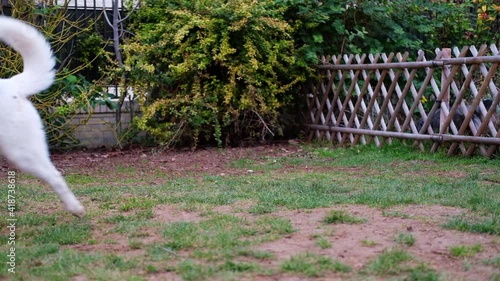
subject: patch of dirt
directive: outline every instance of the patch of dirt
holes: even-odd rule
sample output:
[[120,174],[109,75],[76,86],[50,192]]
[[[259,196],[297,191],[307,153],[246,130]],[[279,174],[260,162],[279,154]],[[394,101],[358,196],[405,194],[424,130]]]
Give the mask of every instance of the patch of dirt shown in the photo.
[[197,212],[193,212],[177,209],[179,208],[169,205],[162,205],[154,208],[153,211],[155,215],[153,219],[154,221],[158,221],[164,223],[184,221],[187,222],[195,222],[200,221],[204,218]]
[[[496,257],[500,251],[500,246],[497,240],[492,235],[466,233],[452,230],[443,229],[439,225],[445,222],[450,216],[454,216],[465,211],[460,209],[438,206],[409,206],[397,211],[410,216],[406,218],[383,216],[383,211],[365,206],[351,205],[338,207],[309,210],[286,211],[278,212],[278,216],[289,218],[297,231],[282,239],[260,245],[259,249],[273,252],[279,260],[284,260],[298,253],[311,252],[323,255],[329,256],[350,266],[355,270],[359,270],[386,249],[401,247],[408,251],[419,261],[425,262],[429,267],[440,272],[446,272],[456,280],[462,279],[469,280],[486,280],[492,275],[492,268],[476,264],[471,260],[475,264],[470,268],[464,268],[464,259],[451,256],[449,250],[451,246],[481,244],[484,250],[475,256],[473,260],[486,260]],[[327,225],[321,221],[330,210],[343,210],[357,217],[366,218],[367,222],[359,224],[349,224]],[[398,233],[410,233],[414,236],[416,241],[412,247],[398,245],[393,239]],[[314,243],[317,236],[327,238],[332,247],[327,249],[322,249]],[[364,245],[363,241],[370,241],[371,246]]]
[[[95,221],[92,225],[99,225],[99,228],[94,228],[92,231],[92,243],[86,244],[77,244],[64,246],[67,248],[91,253],[96,252],[113,253],[119,255],[125,255],[129,257],[138,257],[145,254],[145,250],[141,248],[133,248],[130,244],[129,233],[117,233],[113,230],[113,226],[110,224],[99,224]],[[155,231],[148,231],[146,235],[136,240],[143,244],[148,244],[160,240],[159,234]]]
[[[153,170],[159,170],[167,175],[171,177],[201,175],[231,175],[249,173],[247,169],[231,167],[231,161],[241,159],[250,159],[261,160],[270,157],[282,157],[294,155],[299,155],[303,152],[301,148],[295,145],[285,144],[276,144],[278,145],[261,146],[242,148],[229,148],[225,149],[213,148],[202,148],[194,151],[190,150],[172,150],[158,151],[154,149],[136,149],[121,151],[108,150],[100,151],[75,151],[64,153],[56,153],[52,155],[52,159],[57,168],[61,170],[65,173],[73,173],[77,172],[82,175],[82,171],[89,175],[99,175],[104,171],[133,169],[134,173],[141,172],[149,172]],[[136,173],[133,176],[137,177]]]

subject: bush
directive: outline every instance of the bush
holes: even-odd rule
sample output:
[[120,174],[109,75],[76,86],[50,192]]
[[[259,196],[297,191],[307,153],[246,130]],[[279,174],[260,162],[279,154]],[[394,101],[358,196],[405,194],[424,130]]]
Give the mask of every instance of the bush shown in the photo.
[[[437,48],[492,43],[499,39],[498,34],[494,29],[494,21],[498,27],[498,6],[493,5],[491,0],[460,1],[460,4],[449,1],[408,0],[376,1],[350,0],[330,0],[318,1],[296,0],[276,0],[277,4],[286,8],[285,19],[295,28],[294,37],[299,53],[298,57],[305,59],[305,63],[317,63],[317,55],[332,55],[350,53],[402,52],[407,51],[415,55],[419,49],[432,53]],[[488,10],[486,17],[480,10]],[[476,18],[476,10],[480,13]]]
[[136,90],[143,114],[137,121],[140,128],[151,134],[161,143],[166,145],[180,143],[195,146],[201,141],[214,141],[220,145],[239,144],[247,138],[264,138],[278,127],[277,112],[290,101],[289,89],[304,77],[293,72],[295,60],[291,25],[281,19],[282,9],[276,7],[271,0],[261,1],[244,0],[236,1],[185,1],[149,0],[136,12],[132,29],[137,36],[124,46],[126,57],[125,68],[130,85]]

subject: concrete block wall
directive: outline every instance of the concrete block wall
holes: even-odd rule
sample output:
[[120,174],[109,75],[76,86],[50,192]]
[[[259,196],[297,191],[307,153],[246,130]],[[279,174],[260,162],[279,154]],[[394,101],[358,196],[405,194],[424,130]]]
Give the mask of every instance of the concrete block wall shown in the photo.
[[[115,111],[108,108],[104,105],[97,105],[94,109],[94,113],[89,117],[87,113],[82,113],[75,116],[72,120],[73,125],[79,124],[73,134],[73,136],[79,140],[82,147],[92,148],[117,146],[118,142],[117,135]],[[121,118],[122,128],[126,128],[130,125],[131,119],[131,115],[130,113],[131,103],[127,100],[122,107],[122,114]],[[134,112],[134,117],[138,111],[138,107],[137,103],[132,103],[132,109]],[[88,118],[87,123],[84,122]]]

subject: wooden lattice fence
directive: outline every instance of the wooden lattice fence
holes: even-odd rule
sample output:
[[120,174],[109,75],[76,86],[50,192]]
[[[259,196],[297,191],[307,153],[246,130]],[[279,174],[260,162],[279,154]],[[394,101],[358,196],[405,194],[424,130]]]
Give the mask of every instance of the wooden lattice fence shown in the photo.
[[374,143],[379,146],[393,138],[412,139],[424,150],[428,140],[432,144],[431,151],[436,151],[439,145],[445,145],[449,155],[459,152],[468,156],[478,152],[487,157],[498,154],[500,143],[500,96],[499,92],[500,78],[498,68],[500,61],[499,47],[495,45],[488,46],[484,45],[477,49],[473,46],[470,47],[436,50],[436,57],[430,61],[426,59],[424,52],[420,51],[416,60],[410,62],[408,53],[359,55],[323,57],[322,64],[317,66],[319,80],[311,82],[304,92],[307,102],[307,126],[310,131],[309,138],[324,138],[340,144]]

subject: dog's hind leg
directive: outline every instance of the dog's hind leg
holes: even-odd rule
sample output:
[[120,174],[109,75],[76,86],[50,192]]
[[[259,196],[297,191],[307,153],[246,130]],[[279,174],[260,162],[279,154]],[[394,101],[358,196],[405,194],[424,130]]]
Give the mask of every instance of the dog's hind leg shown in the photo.
[[50,160],[47,148],[45,142],[35,142],[37,145],[19,147],[13,146],[7,151],[3,153],[8,160],[18,168],[23,171],[37,177],[47,183],[58,194],[66,209],[75,216],[82,217],[85,213],[85,209],[69,188],[61,174],[55,167]]
[[39,178],[51,186],[53,190],[57,193],[64,205],[67,211],[76,216],[81,217],[85,214],[85,209],[69,188],[67,184],[61,174],[50,161],[47,157],[46,159],[38,159],[36,163],[30,167],[21,169]]

